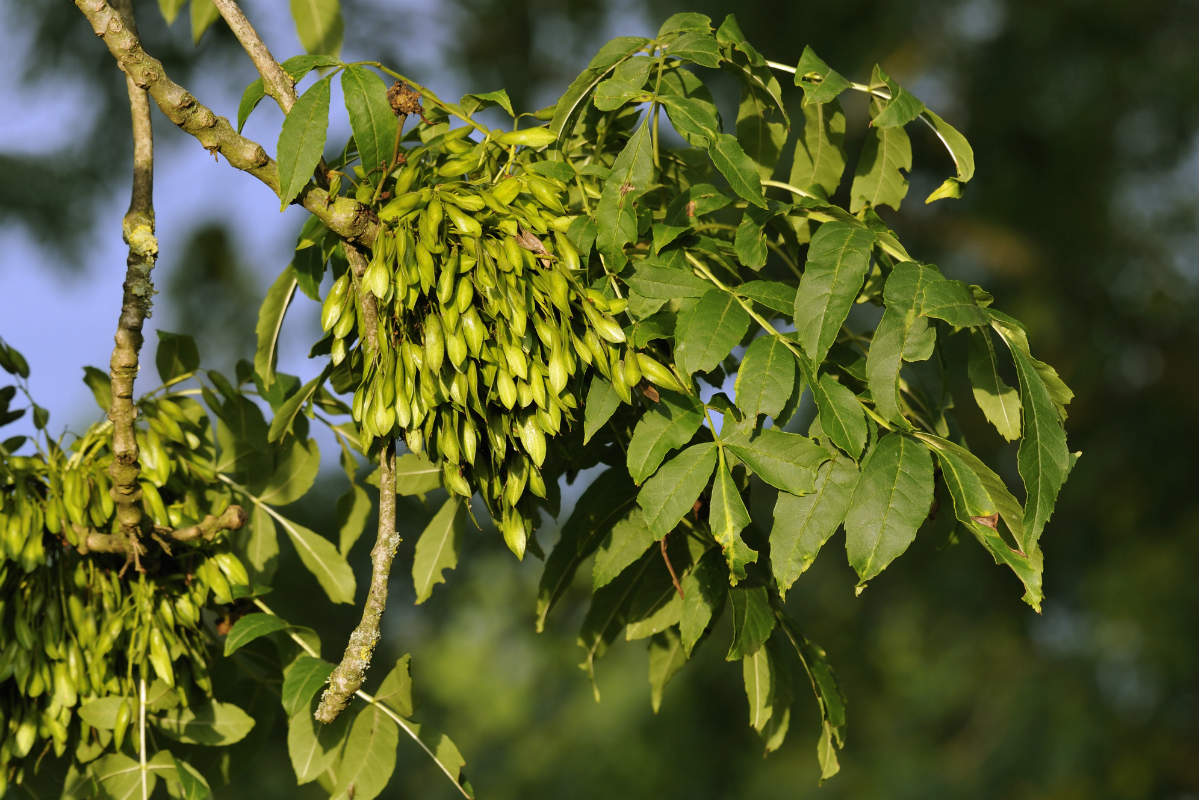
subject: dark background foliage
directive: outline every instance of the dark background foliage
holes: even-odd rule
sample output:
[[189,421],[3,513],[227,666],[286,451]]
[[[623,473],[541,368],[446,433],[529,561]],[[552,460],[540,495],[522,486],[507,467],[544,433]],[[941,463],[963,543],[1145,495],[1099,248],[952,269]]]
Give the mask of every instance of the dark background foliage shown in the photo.
[[[494,537],[472,536],[462,565],[426,605],[413,609],[411,587],[397,580],[381,662],[411,650],[422,713],[452,734],[468,758],[468,773],[484,798],[717,797],[1175,798],[1199,796],[1196,538],[1197,294],[1196,191],[1199,9],[1195,2],[982,0],[807,3],[777,0],[736,5],[743,31],[769,58],[792,63],[807,43],[840,72],[864,80],[875,61],[968,135],[980,166],[962,201],[919,205],[947,167],[931,141],[918,141],[912,193],[901,217],[889,217],[913,254],[994,292],[997,305],[1028,323],[1036,356],[1056,366],[1077,395],[1068,424],[1071,448],[1083,451],[1044,537],[1047,599],[1041,617],[1019,602],[1019,584],[976,548],[926,536],[858,599],[837,536],[789,596],[790,609],[829,652],[850,702],[850,734],[839,777],[817,790],[816,717],[808,697],[797,701],[789,744],[766,760],[746,722],[739,670],[711,646],[667,688],[661,714],[651,715],[642,646],[623,646],[599,666],[603,703],[595,705],[572,640],[582,594],[538,637],[531,628],[537,564],[515,565]],[[549,104],[608,35],[651,32],[671,12],[696,9],[721,19],[730,5],[702,0],[648,0],[642,4],[537,0],[459,0],[426,6],[344,0],[348,50],[389,61],[431,86],[508,90],[519,109]],[[69,143],[47,158],[0,152],[0,216],[51,247],[66,273],[91,235],[86,222],[127,176],[125,85],[70,3],[8,10],[34,42],[22,78],[35,87],[60,78],[87,87]],[[165,254],[158,286],[181,316],[161,322],[168,329],[196,331],[207,359],[223,364],[248,355],[259,287],[283,264],[245,264],[224,228],[199,219],[185,256]],[[182,20],[169,32],[147,7],[142,24],[149,43],[179,83],[229,88],[249,80],[227,31],[209,33],[196,60]],[[280,734],[263,735],[268,751],[233,796],[296,796]],[[272,605],[321,629],[330,653],[352,624],[349,609],[327,617],[305,604],[307,586],[280,586]],[[452,796],[430,766],[402,742],[394,795]],[[312,528],[322,529],[339,487],[331,480],[304,502]],[[410,542],[427,512],[413,504],[401,516]],[[1014,452],[996,448],[992,463],[1014,464]],[[160,183],[160,194],[187,190]],[[975,448],[992,441],[979,430]]]

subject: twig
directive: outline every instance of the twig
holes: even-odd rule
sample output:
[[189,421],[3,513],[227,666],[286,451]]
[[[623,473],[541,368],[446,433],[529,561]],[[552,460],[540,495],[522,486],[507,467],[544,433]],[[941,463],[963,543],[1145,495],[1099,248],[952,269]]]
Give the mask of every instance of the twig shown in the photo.
[[341,661],[332,672],[315,715],[316,720],[326,724],[330,723],[344,710],[350,699],[361,687],[379,637],[380,622],[387,600],[390,569],[400,538],[396,531],[395,450],[394,440],[388,440],[380,456],[379,490],[380,494],[377,540],[371,552],[372,564],[372,577],[361,620],[350,636]]
[[376,299],[372,292],[363,288],[361,282],[369,263],[362,251],[347,241],[344,248],[354,279],[354,285],[357,291],[362,313],[362,325],[363,329],[360,333],[362,339],[366,346],[366,355],[372,359],[377,355],[379,344],[377,340],[378,328],[378,309]]
[[[75,0],[77,6],[89,21],[96,34],[101,37],[122,70],[141,88],[145,90],[170,120],[201,143],[208,151],[224,155],[231,165],[256,177],[277,195],[280,187],[277,166],[260,144],[238,134],[225,118],[217,115],[167,76],[160,61],[145,52],[136,33],[129,28],[106,0]],[[369,247],[380,229],[378,220],[368,207],[348,197],[332,198],[324,188],[309,183],[299,194],[296,201],[320,220],[334,233],[353,243]]]
[[297,100],[292,80],[274,58],[254,28],[234,0],[212,0],[214,5],[230,28],[250,58],[263,80],[265,92],[277,102],[286,115]]
[[[130,105],[134,148],[131,201],[122,225],[124,241],[129,245],[121,308],[110,363],[110,383],[111,401],[108,417],[113,422],[112,443],[113,459],[108,469],[120,534],[133,544],[123,549],[139,570],[141,547],[137,545],[142,521],[139,451],[134,428],[137,412],[133,400],[134,383],[139,369],[139,353],[143,342],[142,327],[149,312],[154,291],[151,275],[158,253],[152,197],[153,183],[153,133],[147,94],[127,76],[126,81]],[[130,0],[118,0],[119,12],[128,30],[136,32]]]
[[[249,518],[242,506],[230,504],[220,516],[209,514],[197,524],[174,530],[158,528],[153,532],[160,545],[167,549],[166,541],[187,542],[199,539],[210,541],[223,530],[239,530]],[[133,558],[134,548],[139,555],[146,551],[135,536],[129,536],[123,533],[102,533],[77,524],[74,529],[78,535],[78,553],[85,555],[90,552],[113,553],[124,553]]]
[[685,598],[684,591],[667,552],[666,536],[659,540],[661,555],[669,573],[674,587],[680,598]]

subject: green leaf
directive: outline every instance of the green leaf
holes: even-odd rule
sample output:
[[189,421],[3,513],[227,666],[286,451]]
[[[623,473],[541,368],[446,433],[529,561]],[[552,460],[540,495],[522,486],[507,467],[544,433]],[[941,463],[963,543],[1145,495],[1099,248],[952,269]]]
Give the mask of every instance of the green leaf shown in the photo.
[[192,765],[172,755],[168,751],[162,750],[155,757],[156,761],[160,755],[166,754],[170,757],[174,765],[173,781],[170,773],[163,774],[169,784],[178,783],[178,793],[171,795],[179,797],[183,800],[203,800],[211,796],[211,790],[204,776]]
[[961,185],[971,180],[975,171],[975,163],[972,147],[964,136],[932,111],[925,108],[924,115],[930,122],[937,136],[952,158],[956,171],[956,177],[948,178],[925,199],[927,204],[943,197],[961,197]]
[[681,639],[685,654],[689,657],[711,621],[720,611],[728,591],[728,572],[724,565],[720,548],[711,548],[701,557],[693,568],[682,577],[681,584],[684,594],[679,626]]
[[687,376],[697,371],[704,372],[710,371],[720,363],[747,332],[751,319],[735,297],[720,289],[714,289],[708,291],[697,304],[680,314],[676,331],[675,362]]
[[735,131],[737,139],[756,166],[760,178],[764,180],[771,178],[777,167],[789,130],[789,122],[784,111],[780,117],[775,118],[776,103],[781,97],[781,89],[777,81],[769,71],[750,69],[745,72],[753,78],[744,84],[739,105]]
[[630,476],[638,485],[652,475],[670,451],[687,444],[703,422],[703,407],[694,397],[663,391],[660,396],[660,402],[651,406],[638,423],[629,442],[627,453],[627,464]]
[[397,118],[388,101],[386,84],[374,71],[361,66],[350,65],[344,70],[341,78],[344,100],[357,148],[369,180],[382,180],[382,174],[376,175],[376,171],[387,166],[391,160],[397,132]]
[[1023,539],[1019,543],[1026,552],[1035,546],[1046,523],[1051,515],[1059,493],[1072,466],[1061,414],[1039,368],[1045,366],[1031,356],[1026,338],[1021,330],[992,312],[995,319],[993,326],[1008,346],[1015,364],[1020,386],[1020,397],[1023,414],[1023,435],[1017,454],[1018,468],[1026,490]]
[[796,287],[778,281],[762,280],[756,280],[743,283],[735,287],[734,291],[737,295],[754,301],[770,310],[786,316],[788,320],[794,313]]
[[682,645],[679,634],[672,627],[654,635],[649,646],[649,680],[651,687],[651,703],[654,714],[659,711],[664,688],[669,681],[686,663],[687,655]]
[[387,785],[394,770],[398,743],[398,728],[379,708],[369,706],[360,711],[353,722],[346,740],[334,790],[334,796],[364,800],[371,800],[380,795]]
[[767,204],[762,191],[761,182],[757,164],[745,151],[737,138],[729,134],[718,133],[708,146],[707,151],[712,163],[728,182],[731,189],[740,196],[752,204],[766,209]]
[[750,587],[741,586],[730,589],[729,596],[733,633],[732,641],[726,657],[728,661],[738,660],[757,651],[766,641],[775,627],[776,621],[766,588],[761,586]]
[[587,444],[590,440],[609,419],[619,406],[621,401],[610,382],[597,375],[593,375],[584,404],[584,430],[583,443]]
[[212,0],[192,0],[190,11],[190,20],[192,32],[193,44],[198,43],[206,31],[216,20],[220,19],[220,14]]
[[323,659],[310,656],[306,654],[299,654],[284,671],[281,692],[282,707],[289,718],[301,710],[308,711],[313,698],[326,682],[333,669],[334,665]]
[[601,111],[612,111],[635,99],[639,102],[645,99],[648,94],[644,87],[644,80],[635,83],[622,80],[614,76],[603,81],[597,85],[593,99],[594,106]]
[[416,605],[429,598],[435,585],[444,582],[442,571],[456,568],[461,536],[461,502],[454,496],[446,501],[421,534],[416,544],[412,571],[416,595]]
[[384,703],[402,717],[408,718],[413,715],[412,685],[410,670],[411,656],[406,654],[398,658],[394,667],[385,677],[374,694],[376,701]]
[[906,174],[912,168],[912,152],[909,138],[902,127],[873,128],[868,132],[856,166],[850,193],[850,211],[855,214],[863,209],[887,205],[899,211],[901,202],[908,190],[908,180]]
[[576,115],[580,110],[583,102],[600,81],[619,63],[645,47],[651,41],[643,37],[616,37],[603,46],[592,59],[588,66],[570,85],[555,106],[554,113],[549,125],[550,130],[560,137],[564,133],[569,133]]
[[742,657],[743,684],[745,688],[749,709],[749,724],[755,731],[762,733],[777,711],[786,712],[786,704],[776,710],[775,704],[779,697],[778,684],[785,680],[785,673],[775,668],[770,647],[760,647],[751,653]]
[[710,34],[712,29],[710,16],[696,12],[679,12],[669,17],[661,26],[656,37],[660,39],[670,33],[695,32]]
[[648,565],[647,557],[642,559],[632,568],[624,571],[613,581],[594,593],[580,629],[578,642],[585,652],[584,661],[581,665],[594,680],[594,664],[624,627],[627,611]]
[[230,703],[213,701],[204,705],[175,709],[146,716],[166,735],[183,743],[211,746],[226,746],[244,739],[256,722],[240,708]]
[[872,86],[886,85],[892,98],[883,103],[878,113],[874,114],[871,123],[874,127],[885,128],[902,126],[915,119],[925,110],[924,104],[892,80],[879,66],[875,65],[871,81]]
[[712,475],[717,456],[715,443],[708,442],[691,446],[662,466],[652,478],[648,480],[638,494],[637,501],[645,512],[646,521],[656,538],[661,538],[668,534],[690,509]]
[[159,375],[164,385],[169,384],[181,377],[194,373],[199,367],[200,359],[195,340],[189,335],[178,334],[157,330],[158,342],[155,361]]
[[[111,753],[100,758],[91,765],[90,772],[101,785],[107,797],[117,800],[132,800],[143,796],[141,767],[138,762],[122,753]],[[148,773],[145,780],[146,796],[156,788],[157,775]]]
[[441,469],[423,456],[410,453],[406,453],[397,457],[395,470],[396,478],[396,493],[401,496],[423,495],[441,486]]
[[78,714],[81,719],[93,727],[103,730],[112,730],[115,726],[116,716],[121,705],[131,701],[119,696],[106,696],[83,703],[79,708]]
[[642,514],[639,509],[633,509],[628,516],[616,522],[604,538],[595,555],[592,586],[594,591],[606,585],[616,578],[621,572],[639,559],[655,543],[655,537],[648,527]]
[[279,336],[287,310],[294,296],[297,282],[294,270],[289,263],[268,291],[260,307],[256,327],[257,344],[254,359],[254,367],[265,388],[269,388],[274,382]]
[[248,567],[255,586],[271,583],[276,571],[279,550],[277,532],[274,522],[263,506],[255,505],[251,513],[249,524],[233,535],[243,562]]
[[868,581],[882,571],[912,543],[919,527],[927,517],[932,503],[933,489],[932,463],[928,451],[915,440],[898,433],[888,433],[880,438],[862,463],[861,473],[845,521],[847,557],[860,578],[856,590],[860,594]]
[[95,400],[100,409],[107,412],[111,405],[111,382],[108,374],[92,366],[84,366],[84,382],[92,392]]
[[331,542],[311,530],[281,516],[277,521],[288,535],[306,569],[315,577],[330,599],[336,603],[352,603],[355,591],[355,579],[353,573],[345,559]]
[[768,428],[747,442],[729,438],[727,446],[750,470],[767,483],[781,490],[795,494],[803,494],[813,490],[818,467],[831,456],[829,452],[806,436],[785,432],[775,428]]
[[480,110],[492,106],[497,106],[501,108],[510,116],[515,118],[517,115],[513,109],[509,95],[505,89],[500,89],[489,92],[479,93],[471,93],[463,96],[459,104],[471,115]]
[[673,126],[691,145],[702,147],[715,138],[720,131],[720,124],[715,105],[709,101],[686,97],[679,94],[661,92],[659,98]]
[[765,225],[771,217],[768,213],[755,208],[749,208],[743,216],[736,230],[734,241],[734,250],[739,264],[757,270],[766,265],[767,253]]
[[822,364],[862,286],[870,265],[874,234],[860,225],[835,221],[822,224],[813,236],[795,300],[794,314],[799,342],[816,367]]
[[826,64],[809,46],[805,46],[797,65],[794,75],[794,85],[802,87],[804,94],[804,105],[822,105],[832,101],[852,85],[849,81]]
[[337,55],[341,48],[344,30],[339,0],[290,0],[291,12],[301,44],[309,54],[322,54]]
[[991,554],[997,564],[1007,564],[1025,586],[1024,601],[1039,612],[1043,598],[1042,583],[1043,554],[1035,543],[1025,552],[1012,548],[999,532],[999,520],[1015,519],[1019,525],[1011,531],[1015,540],[1019,541],[1020,507],[996,475],[976,458],[971,456],[958,446],[930,435],[921,435],[922,439],[937,456],[944,482],[953,500],[955,516]]
[[605,181],[601,197],[596,207],[596,220],[599,228],[596,239],[596,247],[610,258],[623,258],[623,246],[637,238],[637,222],[635,201],[650,188],[654,173],[652,140],[648,118],[635,131],[616,158],[609,175]]
[[729,50],[735,50],[743,54],[749,63],[756,66],[765,66],[766,60],[745,37],[734,14],[729,13],[725,18],[716,32],[717,41]]
[[267,442],[277,442],[287,433],[292,430],[293,424],[303,405],[310,399],[332,371],[331,366],[327,366],[320,374],[301,387],[278,407],[267,433]]
[[688,61],[704,67],[713,68],[719,67],[722,60],[718,44],[709,31],[691,31],[680,36],[665,48],[665,57],[670,58],[676,58]]
[[[319,80],[306,90],[297,100],[283,122],[277,146],[277,153],[281,206],[282,211],[295,199],[310,180],[322,156],[327,134],[331,79],[330,75]],[[300,2],[313,3],[321,0],[300,0]]]
[[971,330],[969,340],[967,371],[974,399],[986,418],[1006,441],[1013,441],[1019,438],[1021,430],[1021,404],[1017,392],[1000,377],[996,354],[989,331],[985,330],[975,331]]
[[227,657],[256,639],[287,628],[289,623],[274,615],[263,613],[253,613],[242,617],[236,621],[226,636],[223,654]]
[[338,550],[343,556],[347,555],[362,533],[373,508],[371,501],[363,488],[355,484],[338,499],[336,508],[339,534]]
[[727,466],[722,459],[717,467],[709,511],[709,526],[713,536],[723,552],[734,582],[746,578],[746,566],[757,559],[758,554],[744,542],[740,532],[752,522],[751,518],[738,489],[733,480]]
[[899,378],[903,361],[921,361],[931,356],[935,340],[935,331],[919,313],[922,306],[926,283],[939,278],[932,270],[910,262],[901,262],[895,266],[884,287],[885,310],[872,337],[866,360],[866,378],[876,410],[884,418],[906,427],[908,423],[902,413],[899,394]]
[[287,743],[289,756],[299,784],[308,783],[320,777],[333,762],[343,747],[351,715],[343,712],[331,725],[317,726],[308,703],[291,715],[288,721]]
[[811,388],[821,427],[831,442],[856,460],[860,456],[867,437],[867,423],[862,406],[855,394],[830,375],[825,374],[817,381],[807,380],[807,384]]
[[712,285],[707,281],[693,274],[690,270],[678,269],[656,265],[647,260],[637,265],[634,273],[628,282],[631,290],[647,298],[673,299],[678,298],[699,298],[712,289]]
[[262,486],[258,494],[260,500],[272,505],[287,505],[303,497],[312,486],[319,471],[320,463],[319,448],[316,441],[311,439],[306,441],[294,438],[281,447],[276,447],[274,470]]
[[158,0],[158,5],[161,13],[167,25],[172,25],[178,14],[186,4],[188,0]]
[[809,191],[817,188],[830,197],[835,193],[841,182],[846,164],[844,149],[846,122],[844,115],[839,108],[817,104],[806,106],[803,110],[804,123],[802,133],[796,143],[789,181],[792,186]]
[[594,552],[611,526],[626,515],[635,504],[637,489],[624,469],[613,468],[603,472],[586,487],[562,529],[559,541],[549,555],[539,583],[536,611],[536,627],[539,632],[543,629],[548,612],[570,584],[580,563]]
[[[336,66],[341,63],[334,56],[302,54],[292,57],[282,62],[281,67],[294,81],[298,81],[312,69]],[[238,107],[237,129],[240,134],[248,117],[265,95],[265,89],[262,79],[259,78],[248,85],[244,91]]]
[[774,510],[774,523],[770,534],[772,570],[782,598],[795,581],[813,562],[819,550],[835,532],[848,512],[858,477],[857,464],[846,458],[838,456],[820,465],[812,492],[800,497],[780,491]]
[[774,336],[761,336],[753,341],[747,349],[739,367],[735,384],[735,398],[737,406],[750,418],[763,414],[773,418],[780,414],[794,391],[797,374],[795,358],[782,341]]

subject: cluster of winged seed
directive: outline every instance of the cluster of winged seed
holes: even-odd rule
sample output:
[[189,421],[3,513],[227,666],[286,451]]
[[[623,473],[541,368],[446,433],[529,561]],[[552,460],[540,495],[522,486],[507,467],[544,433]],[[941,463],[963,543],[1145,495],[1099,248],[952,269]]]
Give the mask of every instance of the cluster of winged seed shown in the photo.
[[585,377],[593,370],[609,380],[626,403],[642,378],[679,391],[683,387],[666,366],[631,347],[617,318],[627,303],[590,287],[577,249],[565,232],[575,218],[565,213],[566,184],[528,169],[493,182],[464,175],[487,163],[487,143],[480,143],[467,153],[427,167],[413,153],[395,178],[394,197],[378,210],[385,227],[375,242],[369,266],[357,282],[349,269],[337,278],[322,307],[322,326],[333,334],[332,357],[336,364],[345,358],[362,323],[359,295],[373,294],[378,308],[377,352],[363,355],[362,378],[352,401],[353,417],[371,437],[402,436],[409,449],[440,463],[446,489],[466,498],[480,492],[512,552],[522,558],[547,488],[543,474],[548,442],[570,424],[581,403]]

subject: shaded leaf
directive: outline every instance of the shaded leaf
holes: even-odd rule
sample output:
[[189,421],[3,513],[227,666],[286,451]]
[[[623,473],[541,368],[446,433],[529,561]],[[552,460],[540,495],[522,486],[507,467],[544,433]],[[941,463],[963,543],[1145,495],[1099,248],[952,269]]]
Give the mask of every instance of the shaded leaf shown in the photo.
[[623,246],[637,238],[637,223],[635,201],[650,188],[654,172],[652,142],[648,117],[635,131],[614,161],[610,174],[605,182],[601,197],[596,207],[595,218],[598,225],[596,247],[609,258],[623,258]]
[[850,211],[855,214],[864,208],[888,205],[898,210],[908,190],[907,172],[912,168],[912,152],[909,138],[902,127],[874,128],[868,132],[856,166],[850,192]]
[[754,587],[735,587],[729,590],[729,599],[732,622],[733,636],[726,659],[731,661],[740,659],[757,651],[766,641],[775,627],[776,621],[766,588],[761,586]]
[[713,536],[724,554],[733,582],[744,579],[746,575],[746,566],[757,559],[758,554],[743,541],[741,531],[751,523],[751,518],[738,489],[732,479],[729,469],[722,459],[717,467],[709,512],[709,526]]
[[289,264],[272,285],[268,291],[259,309],[256,331],[257,342],[254,359],[254,367],[265,388],[269,389],[275,379],[275,369],[280,331],[288,308],[294,296],[297,282],[293,267]]
[[583,71],[570,85],[557,102],[549,127],[551,131],[560,136],[565,132],[569,133],[575,117],[587,97],[600,81],[619,63],[643,48],[651,41],[643,37],[616,37],[602,47]]
[[411,717],[413,713],[412,682],[410,671],[411,655],[405,654],[398,659],[392,670],[387,673],[374,695],[376,701],[384,703],[402,717]]
[[655,714],[660,709],[663,690],[668,681],[686,664],[687,656],[678,633],[673,627],[654,635],[649,646],[649,679],[651,687],[651,705]]
[[818,367],[824,359],[862,286],[870,264],[874,234],[860,225],[835,221],[822,224],[813,236],[795,300],[794,316],[799,344]]
[[1021,430],[1021,406],[1019,397],[1015,389],[1007,385],[1000,375],[995,350],[988,330],[970,331],[967,367],[967,372],[975,402],[986,418],[1006,441],[1013,441],[1019,438]]
[[240,708],[230,703],[212,701],[203,705],[170,710],[146,716],[168,736],[181,742],[209,746],[226,746],[244,739],[256,722]]
[[[331,76],[326,76],[309,87],[297,100],[284,120],[278,141],[277,154],[280,188],[281,210],[285,209],[308,183],[322,156],[327,134]],[[300,2],[317,2],[317,0],[300,0]]]
[[355,716],[344,712],[332,724],[318,726],[310,710],[310,704],[306,705],[291,715],[288,720],[287,743],[289,755],[298,784],[308,783],[321,776],[334,761],[344,744],[348,725]]
[[879,128],[903,126],[917,117],[925,110],[924,104],[892,80],[879,66],[875,65],[871,81],[873,88],[884,84],[891,95],[890,99],[883,102],[880,109],[873,115],[871,124]]
[[766,209],[767,204],[763,194],[757,164],[745,151],[737,138],[729,134],[719,133],[709,144],[707,151],[712,163],[728,182],[731,189],[740,196],[752,204]]
[[369,180],[381,180],[383,176],[374,173],[390,164],[397,133],[397,118],[388,101],[386,83],[373,71],[362,66],[350,65],[342,72],[341,83],[346,107],[357,148]]
[[794,312],[796,287],[782,282],[766,280],[753,280],[741,284],[733,289],[737,295],[752,300],[769,309],[790,318]]
[[809,46],[805,46],[797,65],[794,75],[794,84],[802,88],[804,95],[804,105],[819,105],[831,102],[846,89],[850,88],[850,82],[826,64]]
[[926,283],[939,278],[931,270],[910,262],[901,262],[895,266],[885,285],[884,293],[885,309],[871,340],[866,363],[866,378],[876,410],[882,417],[905,426],[909,425],[901,412],[899,392],[899,378],[903,361],[921,361],[931,356],[935,340],[935,331],[919,313],[922,306]]
[[285,518],[278,518],[277,521],[289,537],[306,569],[315,577],[330,599],[336,603],[352,603],[356,585],[353,573],[345,559],[331,542],[309,529]]
[[619,406],[621,401],[610,382],[598,375],[594,375],[589,386],[583,409],[584,417],[584,430],[583,443],[587,444],[590,440],[609,419]]
[[443,505],[426,527],[416,544],[412,571],[416,594],[416,603],[420,604],[429,597],[434,586],[444,582],[443,570],[456,568],[461,534],[461,524],[460,513],[463,504],[455,497],[451,497]]
[[299,654],[284,671],[281,692],[282,707],[289,718],[301,710],[307,711],[313,698],[325,683],[335,666],[323,659],[310,656],[306,654]]
[[290,0],[290,6],[299,39],[305,50],[312,54],[322,54],[337,55],[341,48],[344,30],[339,0]]
[[355,484],[338,499],[336,509],[339,535],[338,549],[343,555],[347,555],[364,530],[367,521],[373,509],[373,505],[363,488]]
[[372,800],[384,790],[394,770],[398,743],[398,728],[379,708],[368,706],[359,712],[352,723],[344,746],[335,784],[333,796],[357,800]]
[[155,358],[157,370],[164,385],[169,384],[180,377],[194,373],[199,367],[200,359],[195,341],[192,336],[157,330],[158,342]]
[[441,469],[423,456],[411,453],[397,455],[395,472],[396,478],[396,493],[401,496],[423,495],[441,486]]
[[193,43],[198,43],[209,27],[220,18],[220,14],[212,0],[191,0],[190,19]]
[[813,562],[819,550],[835,532],[848,512],[858,477],[857,465],[850,460],[839,456],[820,465],[812,492],[799,497],[780,491],[774,510],[774,523],[770,534],[772,570],[782,598],[795,581]]
[[291,431],[296,418],[304,404],[312,397],[327,378],[332,370],[331,366],[326,366],[322,373],[302,386],[278,407],[267,434],[267,442],[278,442],[283,436]]
[[832,443],[856,460],[860,456],[867,437],[867,424],[862,406],[855,394],[830,375],[824,374],[817,382],[807,381],[813,393],[813,399],[817,407],[819,422],[824,433]]
[[628,515],[614,524],[597,549],[594,562],[592,586],[594,591],[608,584],[624,570],[639,559],[656,541],[639,509],[633,509]]
[[228,656],[256,639],[287,628],[289,624],[275,615],[263,613],[252,613],[238,619],[226,635],[223,655]]
[[888,433],[880,438],[862,463],[861,473],[844,524],[846,532],[846,549],[850,564],[859,576],[857,591],[861,591],[869,580],[881,572],[910,545],[931,507],[933,492],[932,464],[927,449],[915,440],[898,433]]
[[739,367],[735,384],[735,398],[737,406],[750,418],[762,414],[775,418],[780,414],[794,391],[797,375],[795,358],[783,342],[774,336],[763,336],[754,340],[747,349]]
[[846,124],[844,115],[838,108],[821,104],[806,106],[803,110],[804,123],[802,132],[796,143],[789,181],[792,186],[809,191],[817,187],[827,196],[831,197],[839,187],[846,165],[844,143]]
[[286,445],[276,448],[274,469],[258,492],[259,500],[274,505],[287,505],[303,497],[313,485],[320,466],[320,455],[318,445],[314,439],[304,440],[293,438]]
[[751,319],[735,297],[720,289],[714,289],[708,291],[696,305],[680,314],[676,331],[676,343],[675,357],[676,363],[687,376],[697,371],[707,372],[718,365],[747,332]]
[[626,459],[630,477],[639,484],[654,473],[669,452],[688,443],[703,422],[703,407],[695,397],[662,391],[660,401],[649,408],[638,423],[629,442]]
[[637,501],[645,512],[646,521],[656,538],[661,538],[670,532],[674,527],[692,507],[697,497],[706,486],[715,466],[717,456],[715,443],[708,442],[694,445],[681,452],[660,468],[654,476],[647,481],[638,494]]
[[694,567],[683,576],[681,583],[684,594],[679,626],[682,645],[688,658],[712,620],[721,610],[729,588],[728,572],[724,565],[720,548],[711,548],[703,554]]

